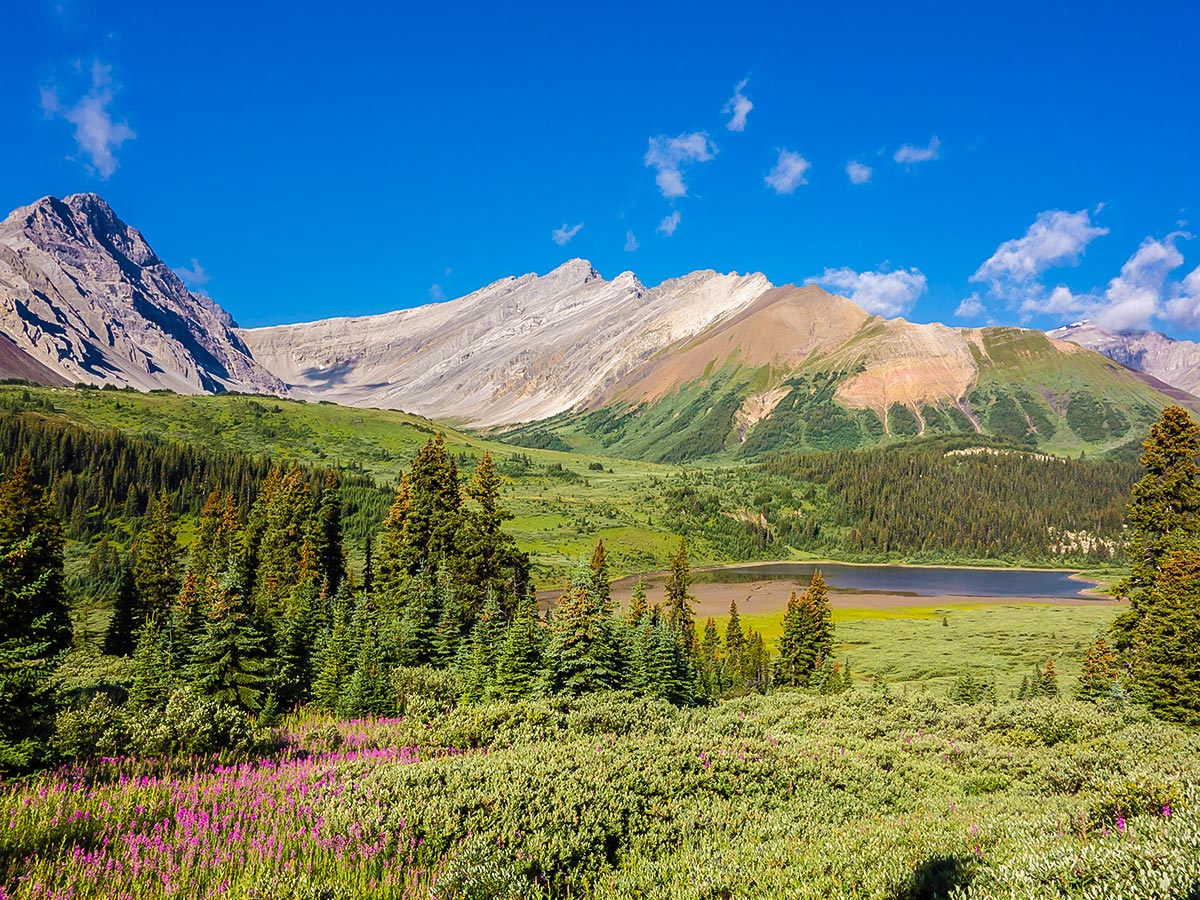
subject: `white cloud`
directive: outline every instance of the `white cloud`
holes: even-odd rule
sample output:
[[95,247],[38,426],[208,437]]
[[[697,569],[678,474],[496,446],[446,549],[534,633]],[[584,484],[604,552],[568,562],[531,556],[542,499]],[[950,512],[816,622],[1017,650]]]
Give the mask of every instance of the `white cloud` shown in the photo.
[[[1148,330],[1152,318],[1159,313],[1161,304],[1165,297],[1169,273],[1183,264],[1184,258],[1173,242],[1184,234],[1174,233],[1162,241],[1151,238],[1145,239],[1137,250],[1122,267],[1119,275],[1110,281],[1102,303],[1093,310],[1093,315],[1104,327],[1119,331]],[[1184,307],[1181,303],[1175,308],[1181,311]]]
[[1086,317],[1091,317],[1092,312],[1098,301],[1092,294],[1076,294],[1064,285],[1057,286],[1047,294],[1044,287],[1039,283],[1030,286],[1029,291],[1020,303],[1020,310],[1024,323],[1036,315],[1049,315],[1061,318],[1076,318],[1082,314]]
[[95,60],[91,66],[91,87],[75,104],[63,105],[57,86],[49,85],[41,87],[41,108],[48,119],[60,118],[75,126],[74,137],[80,152],[86,155],[90,161],[89,166],[103,179],[110,177],[118,167],[116,152],[126,141],[136,138],[136,134],[125,121],[115,121],[108,108],[119,88],[112,79],[111,67]]
[[565,223],[559,228],[552,230],[552,240],[560,246],[564,246],[574,238],[584,226],[582,222],[570,227]]
[[726,127],[730,131],[739,133],[744,131],[748,114],[753,108],[753,104],[743,93],[749,79],[744,79],[735,86],[734,94],[721,111],[726,114],[733,114]]
[[978,292],[973,292],[969,297],[965,298],[960,302],[955,311],[955,316],[959,318],[970,319],[975,319],[980,318],[986,314],[987,310]]
[[1001,296],[1013,293],[1014,288],[1027,284],[1050,268],[1077,264],[1089,243],[1097,237],[1109,234],[1109,229],[1092,225],[1087,209],[1072,213],[1061,210],[1050,210],[1040,212],[1023,237],[1003,242],[991,257],[982,264],[970,278],[971,282],[984,283]]
[[656,230],[661,233],[669,237],[674,234],[681,221],[681,213],[677,210],[663,218]]
[[1200,330],[1200,267],[1196,267],[1180,284],[1174,295],[1165,305],[1164,317],[1190,330]]
[[799,186],[808,183],[804,175],[810,167],[810,163],[798,153],[784,149],[779,151],[779,157],[775,166],[765,178],[765,182],[778,194],[791,194]]
[[710,161],[718,151],[705,132],[691,132],[670,139],[664,135],[651,138],[644,159],[645,165],[656,170],[656,183],[664,197],[670,199],[687,196],[687,188],[683,178],[683,170],[689,163]]
[[205,268],[200,264],[196,258],[191,258],[191,268],[185,267],[178,267],[173,269],[174,273],[182,280],[189,289],[194,290],[201,288],[211,280],[211,276]]
[[937,136],[933,136],[926,147],[919,147],[908,144],[903,145],[894,153],[894,161],[901,164],[908,165],[940,159],[940,141]]
[[822,275],[807,279],[807,283],[818,283],[841,293],[870,313],[890,317],[901,315],[909,310],[927,287],[926,276],[916,268],[894,271],[856,272],[848,267],[838,269],[826,268]]
[[632,231],[627,231],[624,247],[624,252],[634,252],[641,246]]
[[428,290],[429,299],[433,302],[441,302],[445,300],[446,296],[442,286],[438,283],[433,283]]
[[851,183],[857,185],[868,183],[872,177],[873,171],[871,167],[856,161],[850,161],[846,167],[846,172]]

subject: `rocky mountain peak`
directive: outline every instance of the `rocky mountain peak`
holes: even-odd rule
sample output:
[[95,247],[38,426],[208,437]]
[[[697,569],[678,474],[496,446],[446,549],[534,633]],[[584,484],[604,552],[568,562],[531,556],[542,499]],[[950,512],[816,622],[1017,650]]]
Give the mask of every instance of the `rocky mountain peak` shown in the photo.
[[69,382],[112,383],[145,389],[166,388],[187,393],[235,389],[282,394],[286,386],[254,361],[239,337],[229,328],[233,321],[211,298],[194,296],[135,228],[125,224],[102,198],[90,192],[61,198],[45,197],[10,214],[0,226],[0,329],[19,350]]

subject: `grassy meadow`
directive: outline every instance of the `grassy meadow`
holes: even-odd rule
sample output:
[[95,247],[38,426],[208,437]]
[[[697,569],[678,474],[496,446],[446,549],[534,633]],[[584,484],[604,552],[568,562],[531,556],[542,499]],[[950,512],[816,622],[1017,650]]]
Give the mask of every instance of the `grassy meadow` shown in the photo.
[[122,758],[72,766],[0,787],[0,896],[38,900],[245,898],[662,898],[918,898],[1189,897],[1200,882],[1200,738],[1138,712],[1056,700],[959,706],[941,697],[859,691],[835,697],[781,692],[690,710],[624,694],[415,712],[402,719],[337,723],[312,716],[294,717],[263,738],[254,756],[169,763]]

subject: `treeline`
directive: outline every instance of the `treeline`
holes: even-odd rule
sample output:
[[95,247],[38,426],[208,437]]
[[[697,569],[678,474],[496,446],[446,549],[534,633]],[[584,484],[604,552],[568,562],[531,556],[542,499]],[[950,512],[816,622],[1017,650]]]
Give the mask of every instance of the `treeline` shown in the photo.
[[1072,460],[1040,455],[999,442],[952,436],[906,446],[780,457],[764,463],[762,472],[791,484],[796,494],[810,498],[812,504],[778,511],[771,525],[776,541],[804,549],[840,549],[851,553],[884,557],[913,556],[1011,560],[1105,562],[1121,551],[1126,502],[1138,470],[1128,464],[1105,461]]
[[[246,516],[274,464],[269,458],[232,450],[207,449],[188,444],[83,427],[34,415],[0,411],[0,471],[10,471],[25,453],[32,459],[32,476],[46,491],[68,538],[82,541],[119,537],[120,526],[134,527],[147,515],[154,498],[166,489],[175,514],[196,516],[209,493],[218,486],[233,498],[241,516]],[[351,469],[339,472],[338,484],[349,536],[360,545],[377,527],[389,496],[367,475]],[[326,472],[303,467],[303,475],[313,489],[324,481]]]

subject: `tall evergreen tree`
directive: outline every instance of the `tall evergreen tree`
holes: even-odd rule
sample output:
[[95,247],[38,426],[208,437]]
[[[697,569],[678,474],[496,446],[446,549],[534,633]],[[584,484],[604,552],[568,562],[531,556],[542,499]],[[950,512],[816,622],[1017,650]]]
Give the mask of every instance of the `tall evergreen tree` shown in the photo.
[[744,636],[741,629],[739,612],[736,599],[731,599],[725,637],[726,657],[732,672],[738,672],[740,668]]
[[503,523],[512,518],[512,514],[501,506],[500,491],[503,480],[495,468],[490,453],[485,452],[464,492],[474,503],[461,511],[461,523],[455,542],[458,558],[450,561],[460,587],[481,599],[472,604],[479,610],[478,602],[490,591],[496,595],[508,617],[513,613],[519,600],[528,589],[529,577],[529,557],[518,549],[512,536],[503,530]]
[[496,661],[496,669],[492,695],[502,700],[515,701],[528,696],[532,693],[542,662],[543,629],[538,620],[536,599],[530,592],[518,604],[515,616],[507,628]]
[[200,512],[195,538],[193,542],[190,569],[194,574],[199,594],[210,577],[225,571],[233,564],[237,556],[240,521],[235,497],[217,488],[208,495]]
[[317,572],[322,580],[326,594],[331,597],[336,595],[346,575],[346,562],[342,531],[342,504],[336,474],[329,472],[322,489],[316,515],[310,530],[310,543],[313,547]]
[[1127,517],[1132,536],[1127,549],[1131,572],[1128,580],[1119,585],[1138,607],[1140,591],[1152,585],[1161,559],[1173,546],[1194,541],[1200,532],[1200,470],[1197,466],[1197,456],[1200,452],[1200,428],[1181,406],[1168,406],[1144,443],[1140,461],[1147,472],[1134,487]]
[[1167,407],[1143,445],[1141,461],[1147,472],[1134,488],[1128,515],[1131,537],[1127,552],[1130,559],[1130,576],[1117,587],[1131,600],[1131,609],[1117,618],[1112,630],[1114,644],[1122,656],[1136,696],[1144,699],[1155,714],[1168,720],[1191,724],[1200,724],[1200,604],[1200,470],[1196,465],[1200,446],[1200,428],[1181,406]]
[[463,674],[463,689],[461,698],[464,703],[474,703],[485,699],[495,678],[497,659],[505,633],[505,619],[502,607],[496,595],[489,591],[482,610],[471,632],[470,643],[471,656],[467,669]]
[[832,612],[826,582],[818,569],[813,575],[806,593],[815,618],[815,627],[811,640],[815,659],[829,658],[833,651],[834,631],[832,621]]
[[189,672],[195,648],[204,634],[207,608],[199,579],[194,569],[189,571],[184,580],[171,612],[171,625],[170,630],[173,647],[173,664],[177,671]]
[[691,605],[694,598],[690,595],[691,575],[685,538],[681,538],[680,544],[670,560],[665,582],[666,594],[666,619],[671,628],[679,637],[681,646],[687,649],[691,648],[695,635],[694,613]]
[[1141,615],[1135,637],[1133,678],[1136,696],[1144,699],[1155,716],[1192,727],[1200,726],[1200,550],[1190,551],[1175,549],[1160,558],[1158,571],[1151,588],[1145,592],[1139,610]]
[[176,523],[169,494],[164,490],[157,495],[150,509],[149,521],[138,536],[136,543],[136,557],[132,568],[139,604],[134,619],[135,628],[140,628],[143,621],[152,616],[162,620],[168,616],[181,584],[180,566],[182,554],[176,535]]
[[721,641],[715,620],[711,617],[706,619],[700,653],[700,676],[703,696],[712,697],[718,696],[724,691],[723,674],[719,650]]
[[410,470],[402,480],[400,490],[386,520],[376,559],[376,578],[380,586],[402,574],[415,575],[424,568],[435,569],[458,558],[457,536],[462,522],[462,494],[456,461],[446,448],[443,434],[439,431],[423,447],[411,464]]
[[235,573],[228,571],[210,581],[207,592],[209,599],[204,633],[194,652],[190,679],[201,694],[215,698],[253,712],[261,709],[265,698],[267,656],[261,631],[256,621],[253,606],[246,597]]
[[174,684],[170,646],[167,634],[159,628],[156,616],[151,616],[142,625],[139,631],[132,666],[132,681],[128,701],[131,707],[140,710],[160,709],[165,707]]
[[1100,636],[1089,646],[1078,680],[1075,694],[1077,698],[1094,702],[1109,695],[1115,685],[1119,685],[1122,679],[1119,666],[1104,637]]
[[332,618],[322,639],[316,662],[313,693],[318,704],[326,710],[336,711],[354,668],[357,656],[353,651],[350,629],[353,612],[353,600],[348,591],[342,591],[335,600]]
[[632,592],[629,606],[626,617],[627,625],[632,629],[638,629],[643,619],[649,615],[648,601],[643,580],[639,577]]
[[620,684],[621,661],[617,657],[619,648],[611,615],[594,583],[594,577],[589,569],[573,576],[567,591],[557,604],[546,654],[547,667],[544,673],[544,688],[547,693],[578,695],[598,690],[615,688]]
[[106,654],[121,656],[129,656],[134,652],[136,623],[139,605],[139,601],[131,563],[127,560],[123,560],[118,569],[113,614],[109,622],[104,640],[103,649]]
[[605,547],[602,539],[598,539],[589,566],[594,575],[596,589],[599,593],[602,601],[606,607],[611,604],[611,585]]
[[315,502],[311,488],[299,467],[295,466],[275,482],[272,490],[261,493],[251,512],[251,521],[255,527],[255,555],[256,565],[253,575],[253,587],[248,594],[260,619],[270,621],[278,616],[295,588],[309,580],[318,577],[316,556],[310,536],[314,529]]
[[35,758],[53,719],[54,703],[44,684],[54,663],[71,642],[72,628],[63,590],[63,535],[49,499],[36,484],[30,457],[24,453],[0,484],[0,770],[24,768]]
[[391,711],[392,703],[390,694],[388,649],[381,643],[378,610],[369,595],[359,595],[352,626],[357,652],[353,671],[339,700],[338,713],[346,718],[373,715],[386,715]]

